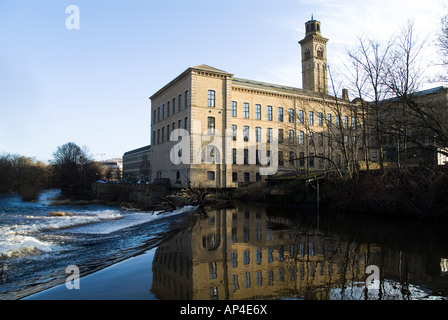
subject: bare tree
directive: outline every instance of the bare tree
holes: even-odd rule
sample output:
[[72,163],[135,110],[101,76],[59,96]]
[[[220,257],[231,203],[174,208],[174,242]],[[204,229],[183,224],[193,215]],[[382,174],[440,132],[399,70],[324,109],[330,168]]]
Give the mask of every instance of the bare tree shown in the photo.
[[397,138],[390,141],[396,140],[397,156],[397,167],[407,163],[408,140],[419,126],[419,120],[412,125],[415,119],[415,115],[413,111],[415,108],[414,103],[410,103],[414,94],[419,90],[423,73],[420,63],[420,53],[425,45],[425,41],[419,41],[415,34],[414,23],[410,19],[407,26],[401,29],[400,34],[396,37],[395,44],[391,51],[391,55],[386,67],[384,78],[384,82],[389,89],[392,97],[396,99],[395,107],[387,111],[389,123],[387,127],[390,135]]
[[56,177],[59,181],[59,185],[64,193],[79,193],[79,191],[85,192],[90,190],[90,183],[96,180],[95,179],[99,169],[89,155],[86,147],[81,148],[73,142],[70,142],[58,147],[56,152],[53,154],[54,158],[52,162]]
[[[448,67],[448,15],[442,19],[442,25],[440,33],[438,39],[438,46],[440,54],[442,57],[442,65],[446,67]],[[448,81],[447,77],[445,75],[443,78],[444,81]]]
[[352,103],[348,99],[348,93],[343,93],[347,97],[338,98],[338,92],[345,91],[336,86],[330,67],[328,67],[328,72],[330,80],[330,83],[333,94],[328,96],[324,100],[327,106],[336,116],[335,125],[327,122],[328,130],[328,139],[333,140],[336,145],[336,149],[341,155],[343,161],[346,174],[348,178],[352,178],[358,175],[358,166],[360,141],[359,128],[363,126],[362,122],[359,121],[359,114],[357,105]]
[[149,160],[147,156],[148,155],[144,155],[140,165],[140,170],[142,177],[143,180],[145,181],[149,181],[150,173],[150,168],[151,168]]
[[397,39],[385,78],[385,82],[391,92],[392,99],[387,102],[389,110],[388,114],[390,134],[397,136],[397,145],[399,149],[398,156],[399,165],[406,162],[406,158],[408,151],[411,147],[429,151],[433,154],[437,152],[447,155],[448,141],[448,136],[446,104],[446,97],[434,95],[425,95],[419,91],[423,80],[424,66],[420,55],[426,44],[426,40],[420,40],[415,34],[413,22],[411,20],[401,32]]
[[[328,68],[330,84],[334,94],[330,95],[322,93],[318,94],[318,103],[308,103],[302,108],[295,103],[295,108],[288,110],[294,114],[288,115],[291,130],[286,132],[286,137],[279,146],[290,153],[289,162],[298,177],[302,171],[308,174],[313,171],[327,170],[336,171],[340,177],[351,178],[358,174],[357,166],[359,150],[359,133],[358,126],[360,122],[357,118],[356,106],[349,101],[348,97],[343,99],[337,96],[337,89],[330,69]],[[317,167],[315,162],[317,159]]]
[[363,155],[367,173],[370,171],[370,149],[369,145],[370,137],[370,130],[368,130],[368,116],[370,113],[370,103],[364,99],[364,95],[369,78],[365,70],[361,65],[361,58],[359,52],[348,52],[349,60],[349,65],[345,67],[349,75],[347,78],[349,85],[357,98],[353,101],[358,105],[358,115],[361,126]]
[[381,103],[387,95],[387,87],[384,83],[384,75],[392,44],[391,40],[385,44],[365,38],[359,38],[359,42],[358,47],[353,50],[348,52],[349,58],[352,66],[356,66],[357,71],[356,76],[360,78],[356,82],[356,90],[361,101],[370,101],[369,106],[364,105],[363,111],[364,123],[366,127],[366,135],[363,139],[367,139],[367,132],[371,132],[373,138],[372,141],[378,152],[378,157],[380,170],[384,172],[384,126],[381,108]]

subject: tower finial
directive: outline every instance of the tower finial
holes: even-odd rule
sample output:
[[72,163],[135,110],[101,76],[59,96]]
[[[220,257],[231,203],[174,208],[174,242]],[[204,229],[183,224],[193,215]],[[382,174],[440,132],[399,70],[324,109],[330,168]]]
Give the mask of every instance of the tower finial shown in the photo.
[[313,13],[311,18],[312,22],[314,20]]

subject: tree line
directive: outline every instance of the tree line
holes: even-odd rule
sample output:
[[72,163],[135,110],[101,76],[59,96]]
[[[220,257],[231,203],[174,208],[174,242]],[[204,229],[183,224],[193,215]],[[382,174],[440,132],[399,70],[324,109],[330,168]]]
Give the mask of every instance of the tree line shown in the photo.
[[39,195],[42,189],[52,185],[50,169],[48,165],[44,163],[25,156],[6,154],[2,154],[0,157],[0,193],[7,193],[13,191],[17,191],[22,196],[25,201],[35,200]]
[[59,188],[65,196],[72,198],[83,199],[91,198],[91,184],[99,179],[103,179],[109,175],[108,170],[103,167],[101,163],[96,162],[89,153],[87,147],[81,147],[71,141],[61,146],[58,146],[53,155],[53,159],[47,164],[30,157],[20,155],[4,154],[0,154],[0,193],[17,192],[26,201],[32,201],[38,198],[42,190],[49,188]]

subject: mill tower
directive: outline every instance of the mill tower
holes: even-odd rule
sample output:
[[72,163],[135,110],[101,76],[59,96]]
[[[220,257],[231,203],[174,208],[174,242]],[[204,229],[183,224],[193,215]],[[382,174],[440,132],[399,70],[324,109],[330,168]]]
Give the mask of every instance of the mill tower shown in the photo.
[[306,29],[306,34],[304,39],[299,42],[301,46],[302,66],[302,81],[303,89],[326,94],[328,93],[327,70],[327,58],[326,45],[329,40],[321,36],[321,23],[312,17],[305,25]]

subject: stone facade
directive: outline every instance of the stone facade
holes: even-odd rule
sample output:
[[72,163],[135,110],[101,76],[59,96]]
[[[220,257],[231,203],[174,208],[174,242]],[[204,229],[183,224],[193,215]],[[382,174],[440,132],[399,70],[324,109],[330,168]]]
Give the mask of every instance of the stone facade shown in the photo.
[[328,93],[327,78],[327,57],[326,44],[329,40],[322,37],[321,34],[320,22],[313,19],[306,23],[306,37],[299,42],[302,49],[302,80],[304,89],[319,92]]

